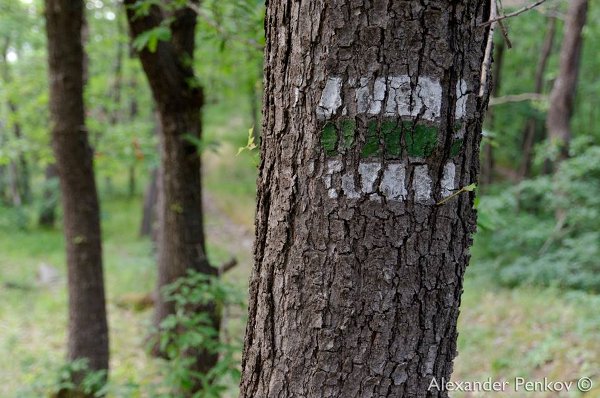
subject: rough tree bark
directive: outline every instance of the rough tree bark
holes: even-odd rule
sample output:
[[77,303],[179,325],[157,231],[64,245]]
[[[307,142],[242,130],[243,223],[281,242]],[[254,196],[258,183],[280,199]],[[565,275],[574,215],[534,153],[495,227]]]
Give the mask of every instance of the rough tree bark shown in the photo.
[[468,250],[476,223],[473,193],[459,190],[478,180],[480,131],[489,93],[478,96],[488,28],[477,27],[489,17],[489,1],[403,1],[307,0],[268,2],[266,19],[265,90],[262,154],[258,184],[255,262],[250,288],[249,314],[242,365],[241,397],[442,397],[448,394],[430,385],[450,376],[456,351],[457,324],[463,277],[469,258]]
[[[158,26],[166,18],[172,18],[171,28],[172,38],[168,41],[160,41],[155,52],[144,49],[138,53],[157,105],[160,120],[159,141],[161,161],[159,181],[159,195],[157,207],[158,229],[158,289],[185,275],[189,269],[210,275],[217,275],[217,269],[210,266],[206,255],[203,223],[201,185],[201,166],[199,148],[186,136],[201,137],[201,109],[203,102],[202,91],[195,80],[192,64],[195,41],[196,13],[187,7],[178,10],[169,15],[157,6],[153,6],[148,16],[136,17],[133,8],[128,7],[127,11],[132,37],[136,37],[142,33]],[[205,372],[215,364],[218,358],[215,353],[203,351],[196,353],[198,371]],[[155,309],[155,321],[157,325],[174,310],[173,304],[164,301],[159,293]],[[198,309],[211,313],[214,322],[213,326],[218,329],[219,321],[217,311],[213,308]],[[132,5],[136,0],[126,0],[125,5]]]
[[48,46],[50,92],[50,111],[52,123],[52,142],[60,184],[64,218],[64,229],[67,257],[69,304],[68,358],[72,360],[83,358],[87,359],[92,370],[108,369],[109,347],[102,265],[101,237],[98,200],[93,167],[93,155],[89,143],[84,117],[83,87],[84,55],[81,38],[84,7],[84,1],[60,0],[45,0],[45,11]]
[[580,66],[581,50],[583,41],[582,32],[586,22],[588,5],[588,0],[571,0],[564,30],[564,36],[561,48],[559,74],[554,84],[550,97],[550,106],[547,116],[546,123],[549,139],[559,146],[558,158],[555,163],[556,164],[568,157],[569,145],[571,138],[571,132],[570,123],[573,113],[575,97]]
[[[534,80],[534,93],[541,94],[544,88],[544,77],[547,65],[554,45],[554,41],[556,34],[556,17],[550,16],[547,23],[547,29],[538,64],[536,70]],[[537,139],[539,123],[535,117],[531,117],[526,122],[523,136],[524,138],[522,148],[522,159],[519,174],[519,179],[524,179],[530,175],[534,149]]]

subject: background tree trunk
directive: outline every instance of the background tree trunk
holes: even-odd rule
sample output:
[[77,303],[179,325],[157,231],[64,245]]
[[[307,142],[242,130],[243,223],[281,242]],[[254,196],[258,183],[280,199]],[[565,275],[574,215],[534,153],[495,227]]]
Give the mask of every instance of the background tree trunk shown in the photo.
[[87,359],[92,370],[108,369],[109,348],[102,264],[101,237],[99,215],[99,206],[93,168],[93,155],[89,143],[84,118],[83,90],[84,54],[82,46],[82,26],[84,7],[83,1],[61,0],[45,0],[45,11],[48,46],[50,93],[50,110],[52,121],[52,141],[60,183],[64,217],[64,229],[67,257],[69,304],[68,358],[72,360],[83,358]]
[[[547,30],[535,74],[535,80],[534,93],[541,94],[544,90],[544,77],[549,58],[552,52],[556,30],[556,17],[548,16]],[[523,137],[524,135],[521,166],[519,172],[519,178],[524,179],[530,175],[532,160],[533,160],[534,148],[537,141],[539,123],[535,117],[531,117],[526,122]]]
[[249,315],[242,366],[241,397],[445,397],[448,393],[429,388],[433,380],[449,379],[456,350],[456,327],[464,272],[469,259],[468,249],[477,223],[472,194],[459,189],[477,181],[481,127],[488,94],[478,97],[488,28],[477,27],[488,18],[489,1],[384,1],[370,2],[309,0],[301,2],[268,2],[266,19],[265,94],[256,229],[255,264],[250,287]]
[[57,182],[58,174],[56,169],[56,165],[52,163],[46,166],[44,180],[44,187],[42,197],[42,203],[38,219],[38,223],[41,227],[50,228],[54,227],[56,220],[56,207],[58,199],[58,193]]
[[[136,37],[142,33],[156,27],[167,17],[174,18],[171,25],[172,37],[170,41],[160,41],[154,53],[145,48],[138,53],[158,108],[160,122],[159,137],[161,161],[157,212],[158,222],[158,289],[186,275],[188,268],[209,275],[217,275],[217,269],[210,266],[206,253],[203,225],[201,181],[201,166],[199,149],[188,136],[197,139],[201,138],[201,109],[203,102],[202,92],[195,79],[192,63],[195,40],[196,14],[189,8],[178,9],[172,16],[166,16],[158,7],[152,6],[149,16],[136,17],[130,7],[127,11],[132,37]],[[198,372],[205,373],[216,363],[218,356],[215,352],[196,352]],[[161,294],[156,304],[154,320],[157,325],[174,310],[173,304],[163,301]],[[216,308],[198,308],[212,315],[214,329],[218,330],[219,318]],[[126,5],[134,4],[135,0],[127,0]]]
[[570,122],[573,112],[580,63],[582,43],[582,30],[586,23],[588,4],[588,0],[571,0],[564,30],[564,36],[561,48],[559,74],[554,84],[550,97],[550,106],[547,116],[546,124],[548,131],[548,138],[559,147],[559,153],[555,163],[557,164],[562,160],[568,157],[569,145],[571,138]]
[[[493,137],[490,137],[484,141],[480,180],[481,184],[489,185],[493,183],[495,168],[495,164],[493,148]],[[500,93],[503,61],[505,52],[505,45],[504,38],[501,37],[499,41],[495,46],[494,62],[492,76],[492,82],[493,84],[491,94],[492,97],[498,97]],[[493,108],[489,108],[487,115],[487,121],[493,133],[496,127],[494,116]]]
[[[9,166],[9,178],[11,179],[12,203],[16,206],[29,203],[31,199],[30,176],[28,162],[22,150],[19,150],[15,160],[12,160]],[[9,97],[7,104],[9,114],[13,120],[12,125],[13,134],[15,139],[21,140],[23,136],[19,119],[19,112],[18,107],[14,100]],[[6,37],[1,53],[2,61],[2,79],[7,86],[12,83],[12,78],[7,56],[10,45],[10,37]]]
[[156,210],[156,204],[158,196],[158,172],[155,168],[151,174],[150,179],[144,197],[142,220],[140,227],[140,236],[149,236],[153,235]]

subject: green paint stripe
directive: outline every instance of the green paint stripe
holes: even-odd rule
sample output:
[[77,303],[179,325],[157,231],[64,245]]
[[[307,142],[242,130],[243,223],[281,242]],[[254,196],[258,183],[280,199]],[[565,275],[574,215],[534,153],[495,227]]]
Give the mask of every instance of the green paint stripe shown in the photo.
[[450,156],[453,157],[457,156],[461,151],[463,146],[463,140],[461,139],[455,140],[452,144],[450,152]]
[[342,119],[340,122],[340,129],[342,134],[342,138],[341,147],[344,149],[349,149],[353,146],[355,139],[356,126],[356,122],[352,119]]
[[380,154],[379,140],[378,131],[378,124],[377,120],[371,120],[368,124],[367,129],[367,133],[365,138],[365,142],[361,153],[361,157],[365,158],[373,156],[376,156]]
[[381,126],[381,132],[383,137],[386,157],[391,158],[399,158],[401,154],[402,125],[397,122],[399,121],[384,121]]
[[337,135],[337,131],[335,126],[332,122],[327,122],[324,126],[322,132],[321,139],[321,143],[324,149],[327,156],[335,156],[337,153],[336,148],[338,139]]
[[422,124],[418,124],[406,133],[406,139],[407,151],[410,156],[426,158],[431,155],[437,145],[439,128]]

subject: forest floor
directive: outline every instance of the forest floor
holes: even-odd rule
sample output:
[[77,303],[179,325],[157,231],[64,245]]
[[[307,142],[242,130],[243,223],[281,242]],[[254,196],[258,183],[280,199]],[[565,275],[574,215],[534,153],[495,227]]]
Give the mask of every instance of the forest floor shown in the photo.
[[[533,380],[575,381],[583,375],[595,379],[595,389],[584,396],[600,397],[600,336],[600,297],[583,293],[534,288],[502,289],[467,271],[459,325],[460,333],[453,381],[509,381],[513,386],[515,376]],[[0,388],[0,397],[37,397],[35,388],[53,383],[64,360],[67,307],[62,233],[58,230],[43,230],[32,227],[20,229],[14,227],[12,210],[0,209]],[[133,199],[117,193],[103,197],[102,204],[105,268],[111,343],[111,381],[122,388],[119,397],[149,396],[135,386],[157,383],[159,365],[146,354],[145,343],[151,310],[137,311],[126,302],[153,291],[155,274],[152,244],[147,238],[140,238],[137,233],[141,212],[141,189]],[[252,251],[256,156],[247,152],[234,156],[243,139],[222,143],[215,152],[208,152],[204,155],[206,224],[210,258],[215,265],[236,257],[239,265],[226,274],[226,279],[246,292],[252,264]],[[243,338],[245,313],[238,311],[228,314],[227,333],[239,340]],[[504,393],[488,394],[453,394],[454,397],[496,396],[519,397],[552,397],[564,395],[515,392],[510,389]],[[55,283],[40,285],[37,275],[42,263],[58,271]],[[578,397],[584,395],[574,392],[563,396]],[[243,128],[241,121],[232,131]],[[232,385],[233,397],[236,386]]]

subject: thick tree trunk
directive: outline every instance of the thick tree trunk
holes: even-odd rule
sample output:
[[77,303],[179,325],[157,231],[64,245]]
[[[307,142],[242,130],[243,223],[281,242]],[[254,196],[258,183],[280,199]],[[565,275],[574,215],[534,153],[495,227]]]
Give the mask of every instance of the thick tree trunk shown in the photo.
[[[173,14],[172,37],[171,41],[160,41],[155,52],[151,52],[146,48],[138,53],[158,107],[160,123],[160,147],[161,163],[159,181],[159,194],[157,210],[158,224],[158,290],[185,275],[191,269],[210,275],[217,275],[217,269],[210,266],[206,254],[203,224],[201,184],[201,169],[199,149],[187,136],[201,138],[201,109],[203,102],[201,90],[197,85],[191,65],[195,43],[196,14],[190,8],[183,8]],[[135,17],[132,9],[128,7],[128,18],[133,38],[157,26],[167,17],[158,7],[154,6],[146,17]],[[216,363],[218,357],[214,352],[196,352],[198,371],[204,373]],[[156,304],[154,321],[157,325],[174,310],[173,304],[163,301],[161,294]],[[218,330],[219,318],[217,311],[213,307],[197,309],[209,312],[214,322],[213,326]],[[135,0],[127,0],[126,5],[134,4]]]
[[103,277],[99,207],[93,167],[93,158],[84,121],[83,84],[83,52],[81,35],[84,7],[83,1],[61,0],[45,0],[45,6],[50,82],[50,107],[52,122],[52,141],[60,183],[64,213],[64,228],[67,256],[69,303],[68,357],[72,360],[83,358],[88,359],[91,370],[108,369],[108,334]]
[[570,123],[573,111],[579,71],[582,43],[582,30],[586,23],[588,4],[588,0],[571,0],[564,30],[564,36],[561,48],[559,74],[554,84],[550,97],[550,106],[547,116],[546,124],[548,131],[548,138],[559,147],[559,154],[555,164],[568,157],[569,144],[571,139],[571,132]]
[[488,16],[489,1],[382,1],[370,2],[309,0],[302,2],[268,2],[266,21],[265,80],[264,116],[256,227],[255,264],[250,287],[249,313],[242,367],[241,397],[447,397],[432,384],[449,378],[456,351],[456,328],[464,272],[469,259],[468,250],[476,223],[473,193],[459,190],[477,181],[481,127],[488,94],[478,97],[488,28],[478,27]]
[[[524,138],[522,148],[522,157],[521,166],[519,172],[519,178],[524,179],[530,175],[535,144],[540,139],[537,139],[539,127],[538,120],[534,117],[530,117],[526,122],[524,132]],[[535,74],[535,82],[534,93],[541,94],[544,88],[544,77],[549,58],[552,52],[556,30],[556,17],[550,16],[548,20],[547,30]]]

